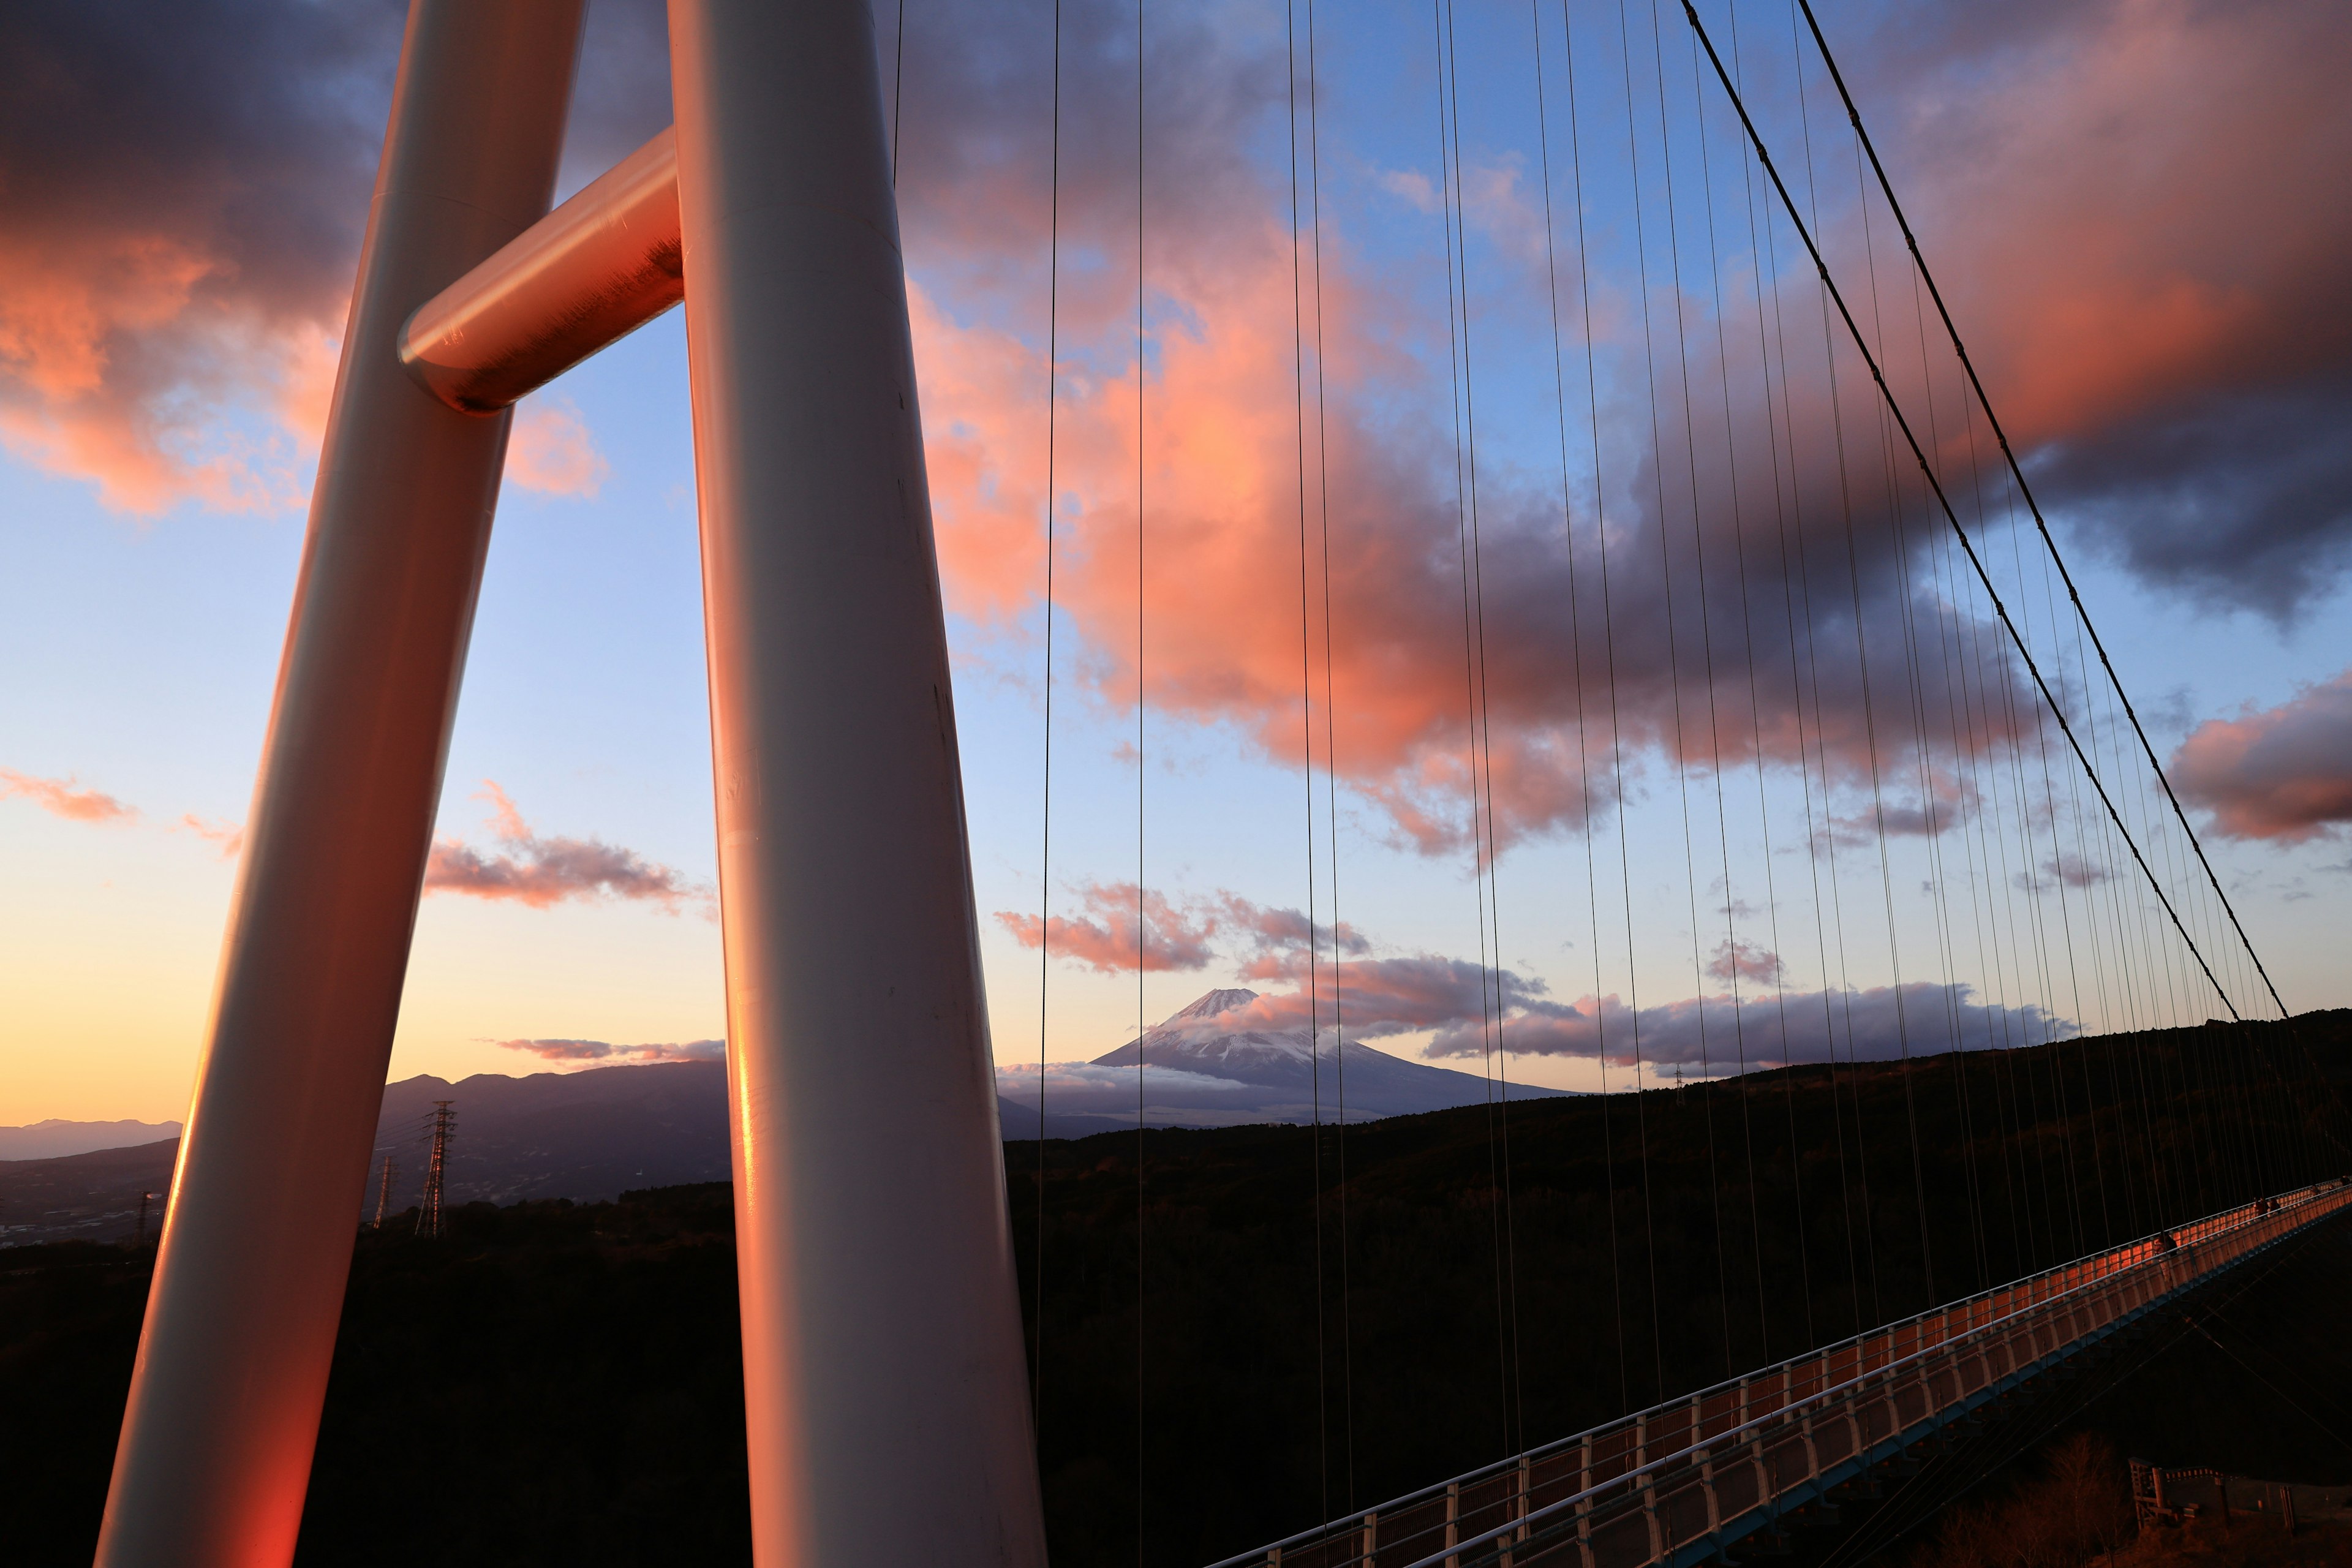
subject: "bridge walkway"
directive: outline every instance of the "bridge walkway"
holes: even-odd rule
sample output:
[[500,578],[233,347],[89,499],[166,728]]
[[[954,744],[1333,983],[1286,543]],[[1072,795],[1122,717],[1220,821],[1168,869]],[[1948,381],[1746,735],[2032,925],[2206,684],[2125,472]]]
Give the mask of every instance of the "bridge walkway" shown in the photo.
[[1572,1436],[1213,1564],[1212,1568],[1678,1568],[1717,1553],[2203,1283],[2352,1205],[2352,1184],[2340,1179],[2248,1204],[2016,1281]]

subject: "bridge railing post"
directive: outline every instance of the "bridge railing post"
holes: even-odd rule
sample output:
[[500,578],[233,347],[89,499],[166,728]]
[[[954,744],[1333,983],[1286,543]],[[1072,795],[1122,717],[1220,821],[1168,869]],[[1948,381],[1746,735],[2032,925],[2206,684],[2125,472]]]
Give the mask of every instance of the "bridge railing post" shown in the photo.
[[1722,1518],[1715,1475],[1715,1450],[1711,1447],[1701,1451],[1697,1456],[1701,1484],[1706,1506],[1706,1528],[1711,1538],[1721,1529]]
[[[1575,1530],[1581,1568],[1595,1568],[1591,1534],[1592,1500],[1588,1497],[1577,1504],[1574,1512]],[[1591,1436],[1589,1432],[1580,1440],[1577,1490],[1580,1493],[1588,1491],[1594,1486]]]
[[[1665,1553],[1662,1521],[1658,1513],[1654,1473],[1644,1470],[1640,1479],[1639,1495],[1646,1526],[1650,1552],[1648,1561],[1656,1562]],[[1650,1458],[1649,1417],[1646,1413],[1635,1422],[1636,1439],[1633,1460],[1637,1466],[1646,1466]]]
[[1460,1489],[1458,1482],[1449,1482],[1446,1488],[1444,1510],[1444,1546],[1449,1550],[1444,1568],[1460,1568],[1458,1556],[1452,1552],[1459,1543],[1459,1508]]

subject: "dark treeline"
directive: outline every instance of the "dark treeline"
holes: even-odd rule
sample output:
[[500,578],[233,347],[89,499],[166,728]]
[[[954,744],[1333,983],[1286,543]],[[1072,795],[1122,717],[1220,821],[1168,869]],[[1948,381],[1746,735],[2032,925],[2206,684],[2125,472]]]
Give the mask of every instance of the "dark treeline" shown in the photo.
[[[2347,1171],[2337,1093],[2352,1069],[2352,1014],[2236,1030],[2192,1030],[1895,1064],[1807,1068],[1634,1096],[1520,1102],[1332,1130],[1278,1127],[1114,1133],[1044,1145],[1042,1315],[1037,1144],[1006,1149],[1016,1253],[1036,1365],[1047,1511],[1058,1568],[1136,1563],[1139,1518],[1146,1563],[1195,1567],[1339,1513],[1936,1302],[2312,1175]],[[314,1563],[742,1563],[749,1554],[730,1206],[725,1185],[630,1194],[616,1204],[463,1207],[443,1242],[418,1241],[401,1222],[361,1236],[330,1388],[299,1557]],[[76,1243],[0,1251],[0,1510],[8,1562],[86,1563],[94,1542],[145,1293],[148,1253]]]
[[[448,1238],[417,1239],[413,1210],[360,1236],[340,1330],[296,1561],[315,1565],[747,1563],[751,1558],[730,1188],[717,1184],[627,1194],[618,1203],[471,1204],[448,1212]],[[95,1546],[154,1252],[71,1242],[0,1251],[0,1561],[13,1568],[87,1567]]]

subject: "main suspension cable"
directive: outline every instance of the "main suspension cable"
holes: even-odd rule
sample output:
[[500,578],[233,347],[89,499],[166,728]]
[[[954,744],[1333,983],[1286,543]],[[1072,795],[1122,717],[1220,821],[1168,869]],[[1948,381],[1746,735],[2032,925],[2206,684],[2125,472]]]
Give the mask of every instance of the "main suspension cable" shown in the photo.
[[[1890,181],[1808,0],[1797,2],[1846,110],[1850,121],[1894,216],[1899,225],[1914,263],[1936,307],[1976,398],[1987,418],[2019,492],[2025,502],[2053,563],[2056,564],[2076,614],[2090,637],[2094,648],[2150,764],[2221,904],[2283,1017],[2292,1016],[2252,944],[2171,785],[2088,613],[2004,430],[1990,403],[1989,397],[1944,299],[1924,258],[1915,235],[1894,192]],[[1704,40],[1705,33],[1688,0],[1683,0],[1692,25]],[[2172,912],[2168,900],[2168,913]]]
[[1691,0],[1683,0],[1683,9],[1740,119],[1751,144],[1814,263],[1825,293],[1835,307],[1948,522],[1953,529],[2050,711],[2138,866],[2233,1020],[2242,1017],[2125,826],[2113,802],[2002,600],[1892,391],[1862,331],[1730,78]]

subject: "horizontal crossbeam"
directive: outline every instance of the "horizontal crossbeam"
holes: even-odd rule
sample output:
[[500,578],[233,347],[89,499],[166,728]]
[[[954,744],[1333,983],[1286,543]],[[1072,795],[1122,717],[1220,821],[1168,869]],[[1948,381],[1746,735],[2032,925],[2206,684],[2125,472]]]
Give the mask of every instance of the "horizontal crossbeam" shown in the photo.
[[464,413],[488,414],[505,407],[680,302],[684,290],[675,132],[667,129],[415,310],[401,331],[397,353],[407,373],[448,405]]

